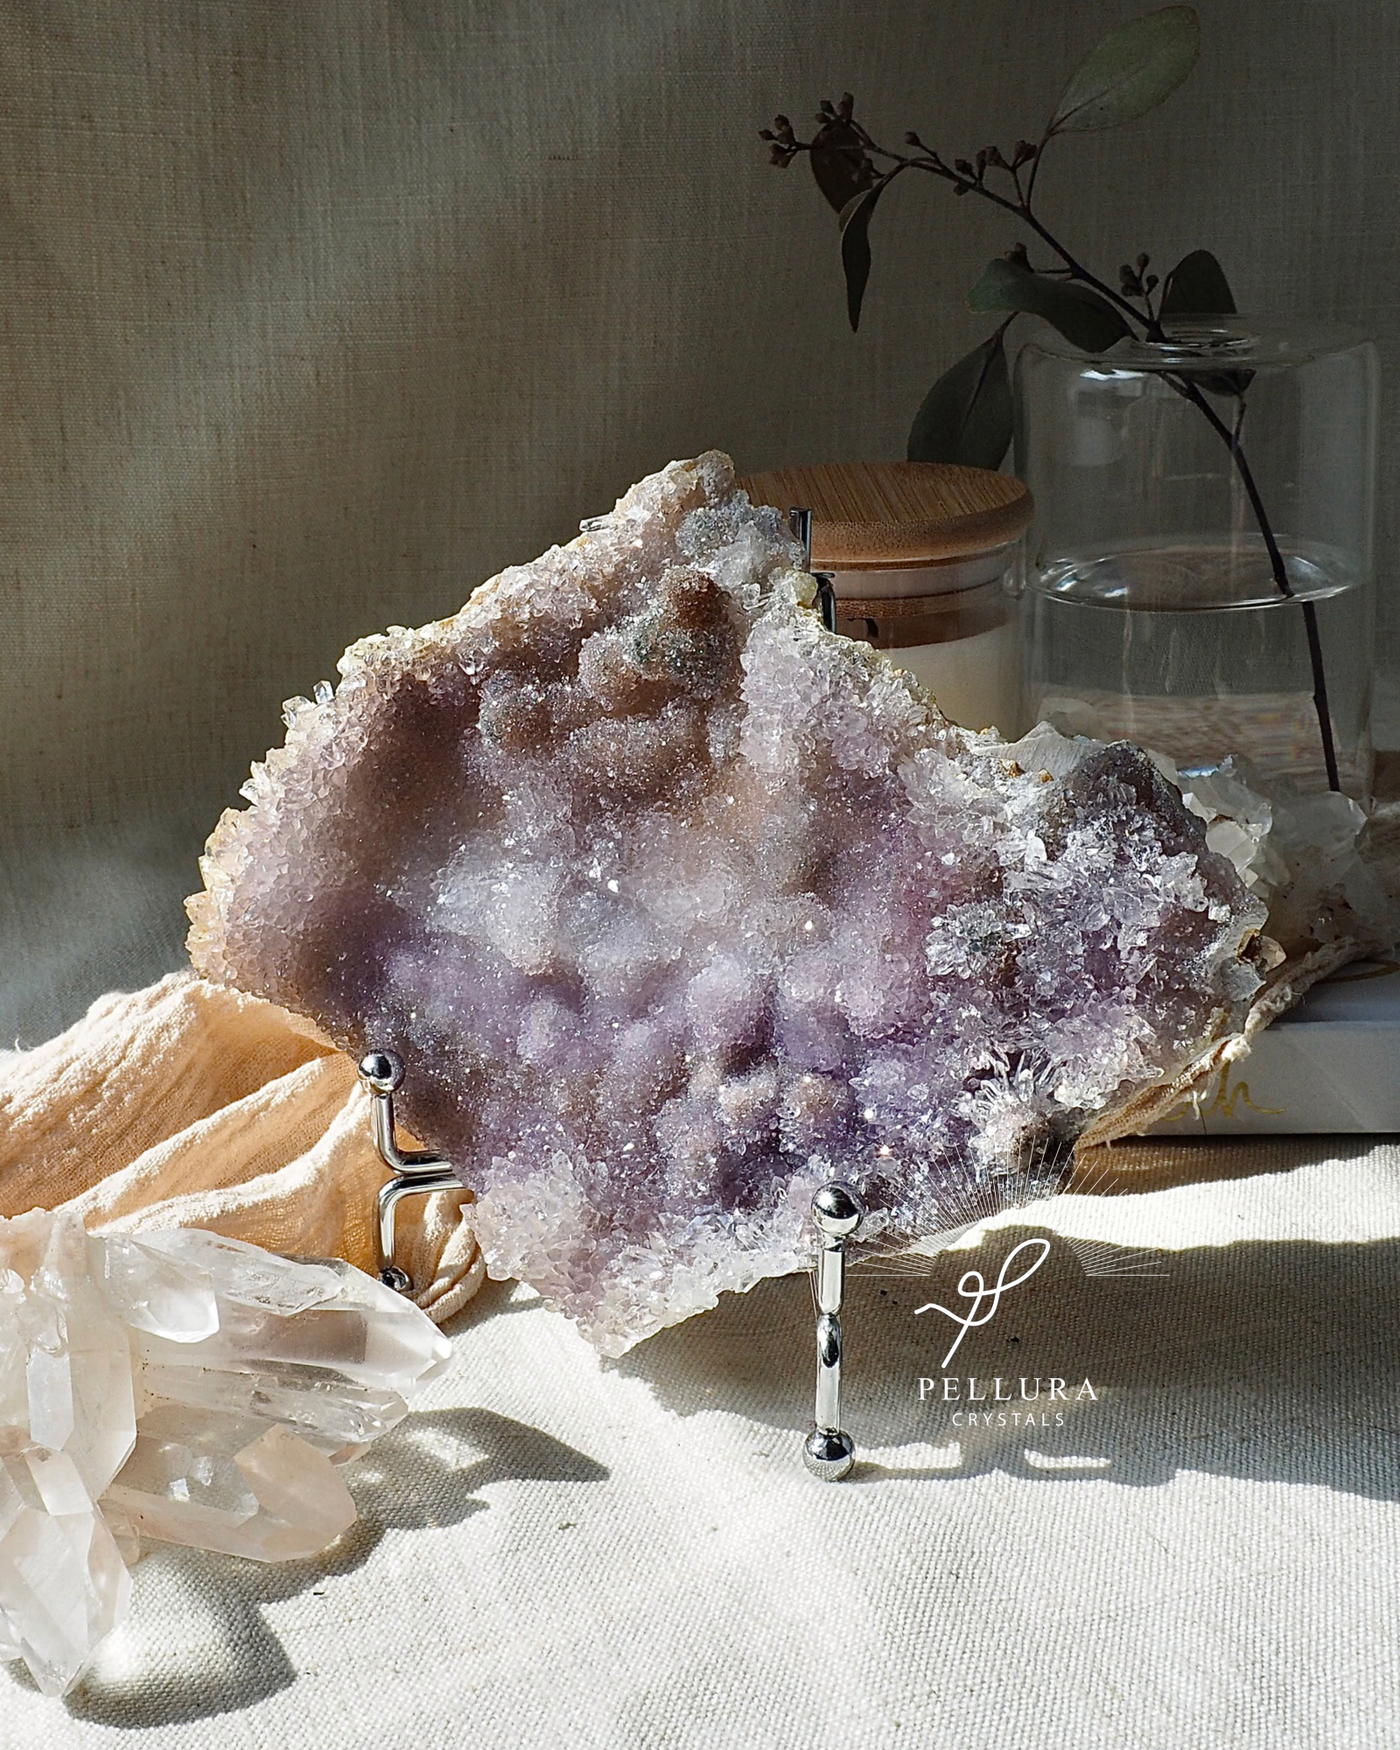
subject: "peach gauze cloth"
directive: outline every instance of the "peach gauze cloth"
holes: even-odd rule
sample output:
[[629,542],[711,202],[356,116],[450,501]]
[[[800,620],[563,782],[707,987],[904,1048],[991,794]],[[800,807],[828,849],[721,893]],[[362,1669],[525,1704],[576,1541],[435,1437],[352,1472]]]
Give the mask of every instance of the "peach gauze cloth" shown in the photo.
[[[36,1206],[75,1211],[91,1231],[135,1231],[183,1226],[205,1228],[282,1253],[340,1257],[374,1274],[376,1196],[387,1175],[369,1139],[369,1102],[350,1059],[280,1007],[176,973],[137,993],[104,996],[69,1030],[32,1051],[0,1053],[0,1215],[14,1216]],[[441,1323],[476,1293],[485,1266],[463,1215],[463,1195],[447,1193],[400,1202],[396,1256],[418,1286],[416,1304]]]

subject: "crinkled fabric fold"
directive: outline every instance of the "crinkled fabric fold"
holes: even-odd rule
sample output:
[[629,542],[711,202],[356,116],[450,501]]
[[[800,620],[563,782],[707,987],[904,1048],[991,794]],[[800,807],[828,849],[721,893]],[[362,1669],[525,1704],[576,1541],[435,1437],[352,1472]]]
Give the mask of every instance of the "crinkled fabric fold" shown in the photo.
[[[14,1216],[36,1207],[72,1210],[95,1232],[202,1227],[282,1253],[339,1257],[372,1274],[375,1270],[375,1196],[386,1175],[369,1139],[367,1100],[350,1060],[281,1008],[179,973],[135,993],[104,996],[69,1030],[34,1050],[0,1054],[0,1215]],[[463,1195],[448,1193],[404,1202],[399,1219],[399,1260],[420,1285],[416,1304],[440,1323],[472,1297],[485,1274],[480,1254],[462,1215]]]

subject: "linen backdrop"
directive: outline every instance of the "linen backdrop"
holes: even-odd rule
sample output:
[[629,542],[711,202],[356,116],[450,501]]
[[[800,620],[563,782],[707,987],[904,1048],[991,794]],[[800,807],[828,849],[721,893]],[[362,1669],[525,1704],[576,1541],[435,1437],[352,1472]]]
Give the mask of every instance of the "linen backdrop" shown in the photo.
[[[1076,61],[1136,0],[861,0],[311,0],[288,6],[209,0],[3,0],[0,6],[0,1040],[37,1043],[112,984],[140,984],[175,964],[197,848],[256,757],[280,737],[280,701],[310,689],[354,636],[451,612],[485,576],[566,537],[642,472],[715,444],[746,468],[840,456],[896,457],[926,385],[986,329],[963,299],[985,260],[1015,240],[1015,226],[932,183],[895,187],[873,225],[876,264],[859,335],[846,329],[835,223],[803,163],[775,171],[755,133],[779,109],[799,120],[849,86],[876,135],[897,141],[909,125],[950,153],[1036,134]],[[1389,0],[1206,0],[1200,66],[1164,108],[1134,127],[1058,142],[1041,178],[1045,208],[1107,273],[1145,247],[1163,268],[1195,245],[1224,260],[1243,308],[1358,320],[1379,336],[1388,368],[1400,337],[1398,226],[1400,28]],[[1381,490],[1383,588],[1394,585],[1396,512]]]

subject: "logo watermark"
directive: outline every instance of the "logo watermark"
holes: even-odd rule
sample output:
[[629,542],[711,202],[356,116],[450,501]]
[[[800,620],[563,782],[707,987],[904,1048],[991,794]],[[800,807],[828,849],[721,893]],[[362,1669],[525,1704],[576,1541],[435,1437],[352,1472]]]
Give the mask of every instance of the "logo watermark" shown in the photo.
[[[1064,1411],[1053,1406],[1098,1400],[1098,1392],[1087,1377],[1076,1388],[1060,1377],[1019,1379],[1019,1396],[1002,1377],[987,1378],[921,1377],[918,1382],[920,1403],[932,1397],[936,1402],[960,1404],[950,1417],[951,1426],[1041,1428],[1064,1425]],[[977,1410],[967,1407],[973,1403],[1033,1405],[1029,1408]]]
[[[988,1288],[980,1271],[968,1270],[961,1279],[957,1291],[959,1297],[971,1303],[965,1316],[933,1301],[915,1309],[915,1316],[931,1311],[941,1313],[960,1327],[940,1366],[947,1367],[969,1329],[988,1324],[997,1311],[1002,1295],[1027,1281],[1045,1261],[1051,1250],[1050,1242],[1041,1236],[1022,1241],[1003,1260],[995,1285]],[[1008,1279],[1008,1273],[1017,1257],[1024,1252],[1034,1252],[1033,1260],[1017,1275]],[[987,1310],[981,1311],[985,1300]]]

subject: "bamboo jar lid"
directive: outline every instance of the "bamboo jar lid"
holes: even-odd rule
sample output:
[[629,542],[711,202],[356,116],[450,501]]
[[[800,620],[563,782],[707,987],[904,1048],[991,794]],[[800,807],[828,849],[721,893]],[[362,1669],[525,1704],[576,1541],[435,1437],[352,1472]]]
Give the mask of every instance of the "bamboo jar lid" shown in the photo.
[[991,550],[1018,538],[1034,514],[1031,494],[1020,480],[988,470],[943,463],[890,462],[821,464],[768,470],[739,480],[753,502],[770,505],[784,512],[793,507],[810,508],[813,514],[812,559],[814,567],[829,571],[884,570],[925,567]]

